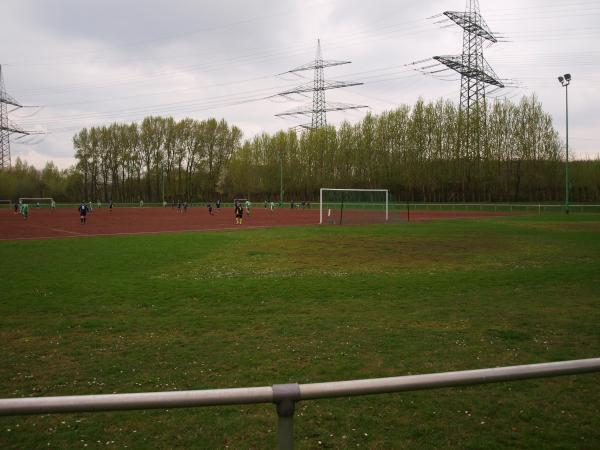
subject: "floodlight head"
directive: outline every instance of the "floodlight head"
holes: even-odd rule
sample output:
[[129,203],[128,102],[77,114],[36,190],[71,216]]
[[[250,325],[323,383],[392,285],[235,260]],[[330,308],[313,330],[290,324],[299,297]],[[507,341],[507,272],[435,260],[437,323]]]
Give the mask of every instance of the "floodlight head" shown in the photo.
[[562,76],[559,76],[558,79],[560,83],[563,83],[564,79]]
[[571,80],[571,74],[568,74],[568,73],[564,75],[565,80],[568,82]]

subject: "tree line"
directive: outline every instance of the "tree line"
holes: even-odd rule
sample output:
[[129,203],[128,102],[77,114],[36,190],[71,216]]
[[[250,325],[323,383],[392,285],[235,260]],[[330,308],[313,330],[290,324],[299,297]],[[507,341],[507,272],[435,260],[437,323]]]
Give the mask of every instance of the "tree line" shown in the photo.
[[15,163],[10,169],[0,170],[0,199],[15,202],[22,197],[51,197],[58,202],[82,201],[81,193],[83,189],[81,175],[75,166],[65,170],[61,170],[52,162],[48,162],[42,170],[38,169],[17,157]]
[[140,200],[157,201],[164,198],[186,200],[212,197],[219,191],[218,187],[231,156],[240,146],[242,135],[241,129],[213,119],[201,121],[188,118],[177,122],[173,118],[147,117],[139,124],[118,124],[81,130],[73,139],[77,169],[83,178],[84,198],[131,202]]
[[[286,200],[316,200],[321,187],[344,188],[387,188],[397,201],[527,201],[548,202],[564,200],[564,147],[551,119],[534,95],[515,103],[504,101],[489,103],[484,110],[472,112],[468,119],[453,102],[441,100],[427,103],[421,100],[378,115],[368,114],[358,123],[298,132],[290,130],[261,134],[242,142],[242,130],[224,121],[148,117],[138,124],[114,124],[83,129],[73,137],[76,165],[60,172],[51,162],[41,172],[19,160],[11,170],[0,172],[0,198],[14,199],[20,196],[52,196],[58,201],[94,200],[124,202],[175,200],[200,201],[221,198],[245,197],[258,200],[278,199],[282,180]],[[576,202],[600,202],[600,159],[570,161],[570,198]],[[462,139],[467,129],[471,139]]]
[[[397,200],[452,202],[491,201],[562,201],[564,197],[564,146],[548,114],[544,112],[539,101],[533,96],[524,98],[517,104],[507,101],[497,101],[489,104],[485,110],[472,112],[469,121],[454,103],[442,100],[426,103],[420,100],[413,106],[404,105],[379,115],[368,114],[362,121],[354,125],[344,122],[337,128],[331,126],[298,134],[294,131],[281,131],[272,135],[263,134],[246,141],[232,157],[226,179],[231,190],[257,197],[273,195],[279,192],[279,172],[284,172],[283,181],[286,197],[298,199],[316,199],[320,187],[343,188],[388,188]],[[598,201],[600,197],[600,160],[570,162],[572,201]],[[467,142],[462,137],[467,127],[471,137]]]

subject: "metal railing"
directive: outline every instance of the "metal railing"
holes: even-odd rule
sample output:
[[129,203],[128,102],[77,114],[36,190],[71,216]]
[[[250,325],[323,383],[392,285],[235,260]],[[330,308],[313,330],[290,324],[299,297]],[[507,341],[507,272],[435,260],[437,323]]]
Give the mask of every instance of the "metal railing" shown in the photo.
[[[390,213],[404,212],[408,211],[455,212],[485,212],[508,213],[524,213],[541,215],[546,213],[555,214],[564,213],[564,204],[540,203],[474,203],[436,202],[389,202],[387,206],[385,203],[351,201],[344,202],[344,208],[355,210],[370,210],[385,211],[386,205]],[[600,213],[600,204],[570,203],[569,208],[570,212],[583,213]],[[323,201],[322,209],[332,208],[339,209],[341,202]],[[310,204],[309,209],[319,208],[320,203],[318,201]]]
[[[559,213],[564,211],[564,204],[536,203],[433,203],[415,202],[408,205],[410,209],[422,211],[469,211],[500,212],[511,212],[536,213],[540,215],[543,213]],[[587,213],[596,213],[600,212],[600,205],[596,204],[591,204],[581,203],[572,205],[572,212]],[[399,210],[407,209],[407,205],[400,203],[394,203],[389,206]],[[571,203],[569,206],[571,211]]]
[[370,379],[306,384],[282,384],[265,387],[142,393],[46,397],[7,399],[0,399],[0,416],[55,413],[105,411],[208,406],[275,403],[278,417],[277,430],[277,445],[279,449],[286,450],[293,448],[293,418],[296,402],[305,400],[410,391],[472,385],[596,372],[600,372],[600,358],[578,360],[441,373]]

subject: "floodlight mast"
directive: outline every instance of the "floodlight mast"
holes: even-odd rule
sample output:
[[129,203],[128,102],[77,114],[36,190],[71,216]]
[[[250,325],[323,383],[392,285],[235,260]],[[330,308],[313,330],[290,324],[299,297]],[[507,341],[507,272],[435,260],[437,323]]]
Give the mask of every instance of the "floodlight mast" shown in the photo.
[[568,73],[563,76],[559,76],[558,79],[562,86],[565,87],[565,96],[566,118],[566,148],[565,171],[565,213],[569,215],[569,173],[568,169],[569,161],[569,133],[568,110],[568,87],[572,78],[570,73]]

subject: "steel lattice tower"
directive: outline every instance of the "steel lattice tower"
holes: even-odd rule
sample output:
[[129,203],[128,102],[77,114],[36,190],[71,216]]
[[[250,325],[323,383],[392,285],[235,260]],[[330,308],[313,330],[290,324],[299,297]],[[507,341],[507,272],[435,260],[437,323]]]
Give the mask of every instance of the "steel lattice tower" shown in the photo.
[[366,105],[356,105],[333,102],[326,102],[325,95],[325,90],[360,85],[364,83],[356,82],[326,81],[324,75],[324,68],[338,65],[349,64],[349,61],[343,61],[323,60],[320,41],[318,40],[315,60],[311,62],[279,75],[294,73],[309,70],[314,70],[314,78],[312,83],[308,83],[287,91],[281,92],[276,95],[281,96],[311,92],[313,93],[312,105],[305,105],[295,109],[275,115],[279,117],[284,116],[295,116],[311,114],[311,124],[300,125],[305,128],[316,129],[321,128],[327,125],[326,113],[329,111],[337,111],[351,109],[366,108]]
[[462,54],[458,56],[437,56],[433,58],[461,75],[460,108],[464,123],[461,132],[460,140],[466,148],[467,155],[473,152],[479,153],[480,147],[480,125],[485,122],[486,107],[485,102],[486,85],[493,85],[499,88],[505,87],[483,56],[483,42],[497,43],[497,38],[485,22],[480,13],[478,0],[467,0],[466,12],[447,11],[442,14],[463,29],[463,45]]
[[6,92],[2,72],[2,67],[0,64],[0,154],[0,169],[8,168],[11,166],[10,143],[10,133],[16,133],[26,135],[30,133],[24,131],[15,125],[11,123],[8,117],[8,105],[11,105],[17,108],[21,108],[23,106],[20,104]]
[[324,63],[323,61],[320,40],[318,40],[317,51],[315,60],[314,79],[313,106],[313,110],[311,124],[312,129],[320,128],[326,125],[326,110],[324,76]]

